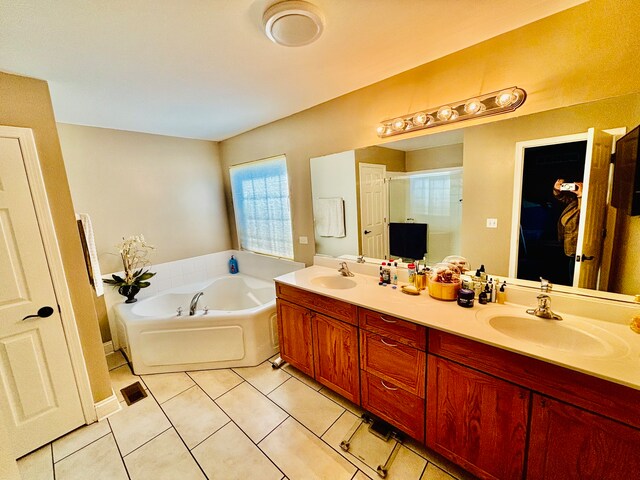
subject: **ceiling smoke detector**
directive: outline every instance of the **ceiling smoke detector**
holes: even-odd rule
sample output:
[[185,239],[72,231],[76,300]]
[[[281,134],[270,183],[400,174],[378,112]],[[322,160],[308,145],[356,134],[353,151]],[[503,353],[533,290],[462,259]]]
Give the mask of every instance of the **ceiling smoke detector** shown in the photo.
[[286,46],[302,46],[313,42],[321,35],[324,25],[324,18],[320,10],[314,5],[305,1],[297,0],[287,0],[275,4],[270,7],[264,12],[263,19],[266,36],[275,43]]

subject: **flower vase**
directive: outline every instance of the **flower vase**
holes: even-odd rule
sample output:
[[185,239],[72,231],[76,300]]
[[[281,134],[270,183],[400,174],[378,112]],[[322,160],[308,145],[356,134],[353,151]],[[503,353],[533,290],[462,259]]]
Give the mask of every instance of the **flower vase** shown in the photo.
[[140,287],[133,285],[123,285],[118,288],[118,293],[128,298],[124,303],[133,303],[137,301],[135,297],[140,290]]

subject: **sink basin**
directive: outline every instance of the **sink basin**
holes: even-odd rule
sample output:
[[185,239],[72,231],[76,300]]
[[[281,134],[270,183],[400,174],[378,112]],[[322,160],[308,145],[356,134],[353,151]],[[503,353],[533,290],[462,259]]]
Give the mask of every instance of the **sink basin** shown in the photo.
[[311,282],[313,285],[325,288],[332,289],[347,289],[355,287],[357,284],[352,278],[346,277],[336,275],[334,276],[321,276],[313,278]]
[[476,317],[486,321],[491,328],[513,339],[542,347],[590,357],[604,357],[624,355],[628,352],[628,345],[622,340],[604,329],[576,317],[566,318],[560,321],[543,319],[512,309],[506,311],[496,310],[479,311]]

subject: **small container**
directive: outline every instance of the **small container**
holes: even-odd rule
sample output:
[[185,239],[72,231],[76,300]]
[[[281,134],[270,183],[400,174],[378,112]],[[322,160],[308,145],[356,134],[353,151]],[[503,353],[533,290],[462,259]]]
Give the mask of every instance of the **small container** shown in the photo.
[[446,263],[439,263],[432,268],[428,277],[428,283],[429,295],[434,298],[441,300],[453,301],[457,300],[458,292],[461,288],[460,270],[455,265]]
[[473,290],[463,288],[459,290],[457,302],[460,307],[470,308],[474,306],[474,294]]
[[229,273],[231,274],[235,274],[239,273],[238,260],[232,255],[229,261],[228,267],[229,269]]
[[419,272],[421,273],[416,273],[414,276],[414,283],[415,287],[419,290],[425,290],[427,287],[427,277],[425,273],[423,272]]

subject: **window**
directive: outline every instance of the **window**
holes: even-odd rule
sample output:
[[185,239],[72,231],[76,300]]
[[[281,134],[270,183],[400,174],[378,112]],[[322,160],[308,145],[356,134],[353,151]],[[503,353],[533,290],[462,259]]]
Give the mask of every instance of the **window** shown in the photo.
[[281,156],[273,158],[230,167],[231,187],[240,247],[247,250],[280,257],[293,259],[293,247],[288,180],[285,156]]

